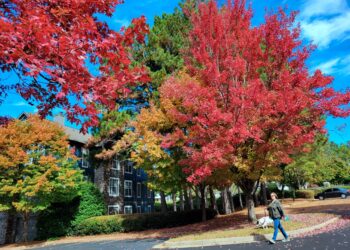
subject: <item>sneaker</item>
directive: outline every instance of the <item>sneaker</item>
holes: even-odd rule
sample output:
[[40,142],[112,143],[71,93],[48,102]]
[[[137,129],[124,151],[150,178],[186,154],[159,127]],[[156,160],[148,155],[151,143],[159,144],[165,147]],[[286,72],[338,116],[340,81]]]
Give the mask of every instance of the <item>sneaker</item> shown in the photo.
[[283,239],[282,242],[289,242],[290,240],[289,236],[288,238]]
[[275,244],[277,242],[275,240],[271,239],[269,241],[270,244]]

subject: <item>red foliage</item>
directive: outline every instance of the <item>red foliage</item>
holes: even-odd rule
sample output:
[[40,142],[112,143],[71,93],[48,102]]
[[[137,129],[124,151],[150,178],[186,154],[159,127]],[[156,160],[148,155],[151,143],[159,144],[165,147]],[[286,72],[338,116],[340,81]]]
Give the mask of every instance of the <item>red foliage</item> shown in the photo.
[[[54,107],[64,107],[71,122],[79,123],[78,116],[92,118],[82,126],[85,130],[89,125],[96,125],[98,112],[95,104],[101,104],[109,108],[114,108],[117,98],[125,96],[129,91],[130,85],[148,81],[147,73],[143,68],[131,67],[131,61],[130,48],[135,41],[142,42],[148,30],[144,17],[133,20],[130,27],[119,32],[112,31],[106,23],[101,22],[96,19],[95,14],[100,13],[111,16],[116,6],[123,1],[119,0],[108,0],[104,1],[92,0],[83,1],[69,0],[30,0],[26,1],[16,0],[0,1],[0,71],[14,71],[20,78],[20,83],[17,87],[20,94],[26,99],[38,103],[39,113],[43,116],[47,115]],[[86,66],[87,62],[100,65],[99,76],[92,75]]]
[[246,172],[262,172],[266,166],[273,164],[288,163],[290,160],[289,155],[301,149],[305,143],[312,142],[316,133],[324,131],[323,115],[345,116],[349,115],[349,109],[345,109],[341,106],[350,102],[350,92],[337,92],[331,87],[332,77],[324,76],[319,70],[310,76],[305,62],[314,47],[301,45],[300,28],[294,28],[295,12],[288,16],[281,10],[274,14],[266,16],[265,23],[257,27],[251,27],[252,10],[245,8],[245,0],[234,0],[219,10],[215,1],[199,4],[199,10],[191,14],[193,28],[190,34],[190,48],[186,53],[186,64],[191,75],[199,81],[172,77],[160,90],[162,96],[182,105],[169,112],[182,123],[187,120],[186,142],[188,157],[183,163],[189,167],[185,170],[190,174],[189,181],[198,182],[210,175],[218,167],[232,167],[238,158],[247,159],[254,152],[254,165]]

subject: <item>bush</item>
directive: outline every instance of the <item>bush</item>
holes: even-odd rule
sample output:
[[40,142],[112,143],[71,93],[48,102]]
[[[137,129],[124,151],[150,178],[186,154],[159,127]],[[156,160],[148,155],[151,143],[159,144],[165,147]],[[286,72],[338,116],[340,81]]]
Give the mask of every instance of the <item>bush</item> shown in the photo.
[[315,195],[315,191],[313,190],[297,190],[296,193],[296,198],[302,198],[309,199],[313,199]]
[[74,220],[72,221],[72,225],[74,226],[78,224],[82,221],[88,218],[96,216],[104,215],[106,212],[106,207],[104,201],[103,196],[93,183],[84,183],[86,184],[82,185],[81,192],[80,201],[78,209],[74,216]]
[[81,187],[80,192],[80,196],[67,203],[54,203],[46,210],[39,214],[37,225],[38,231],[38,239],[45,239],[69,235],[72,234],[75,225],[79,224],[81,221],[90,217],[97,216],[105,214],[105,208],[104,201],[102,195],[96,187],[91,183],[85,182]]
[[[166,228],[180,226],[188,224],[196,223],[201,221],[201,210],[190,210],[192,211],[174,212],[170,212],[166,214],[157,213],[149,214],[116,215],[111,215],[94,217],[84,220],[78,224],[75,228],[75,235],[81,235],[108,234],[115,232],[121,232],[140,231],[148,229],[153,229]],[[215,210],[207,209],[207,219],[213,219],[217,214]]]

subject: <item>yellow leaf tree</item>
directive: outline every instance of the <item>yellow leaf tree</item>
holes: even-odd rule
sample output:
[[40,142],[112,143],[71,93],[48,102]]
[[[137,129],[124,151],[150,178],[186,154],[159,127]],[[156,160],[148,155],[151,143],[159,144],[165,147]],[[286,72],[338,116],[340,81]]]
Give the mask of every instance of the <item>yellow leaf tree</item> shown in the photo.
[[10,214],[19,213],[23,216],[24,226],[24,233],[23,238],[27,241],[28,233],[28,222],[30,213],[35,213],[46,209],[53,201],[65,201],[70,200],[76,196],[78,192],[78,187],[82,180],[82,174],[76,167],[76,160],[74,154],[70,151],[68,141],[63,129],[56,124],[47,120],[42,120],[39,116],[33,115],[24,121],[18,120],[13,120],[0,128],[0,211],[8,211]]

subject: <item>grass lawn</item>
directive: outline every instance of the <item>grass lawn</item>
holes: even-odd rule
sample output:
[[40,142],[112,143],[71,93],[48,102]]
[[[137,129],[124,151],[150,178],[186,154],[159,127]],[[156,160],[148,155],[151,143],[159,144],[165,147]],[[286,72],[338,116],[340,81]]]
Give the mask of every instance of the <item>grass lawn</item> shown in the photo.
[[[198,240],[211,239],[222,238],[237,237],[248,236],[268,234],[272,234],[273,233],[273,229],[274,228],[270,227],[266,229],[262,229],[260,228],[258,229],[253,226],[252,227],[248,227],[240,229],[230,229],[214,231],[207,232],[194,234],[190,234],[170,239],[169,241],[175,242],[176,241],[183,241]],[[282,223],[284,228],[288,233],[288,231],[300,229],[306,226],[304,223],[296,221],[283,221]]]

